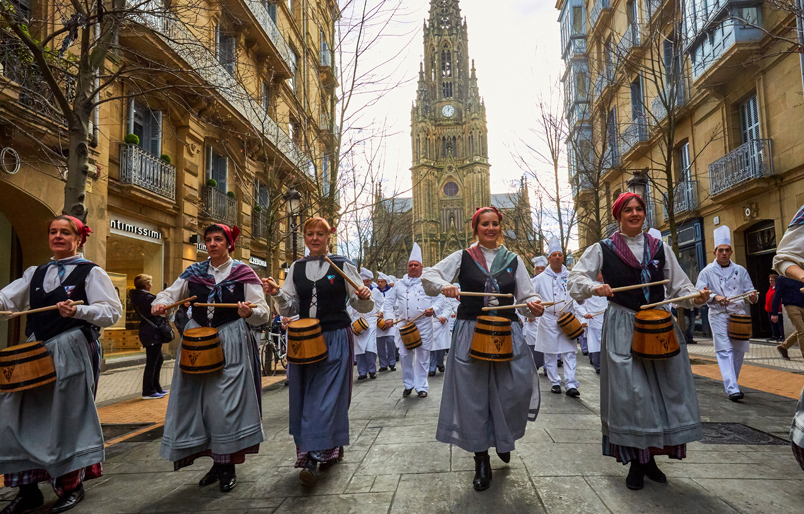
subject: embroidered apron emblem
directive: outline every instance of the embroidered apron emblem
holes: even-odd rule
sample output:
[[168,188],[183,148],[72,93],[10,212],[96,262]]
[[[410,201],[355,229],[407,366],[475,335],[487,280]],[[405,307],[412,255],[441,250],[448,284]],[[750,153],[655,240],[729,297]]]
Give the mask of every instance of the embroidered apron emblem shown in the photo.
[[70,297],[72,292],[75,288],[77,286],[71,285],[73,286],[63,286],[65,290],[65,292],[68,298]]
[[329,280],[331,285],[335,283],[334,282],[335,275],[327,275],[327,279]]

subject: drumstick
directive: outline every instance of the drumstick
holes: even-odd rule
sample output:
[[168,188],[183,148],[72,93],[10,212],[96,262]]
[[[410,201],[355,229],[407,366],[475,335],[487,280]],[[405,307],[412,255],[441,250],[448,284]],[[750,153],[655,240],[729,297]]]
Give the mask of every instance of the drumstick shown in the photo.
[[659,306],[671,303],[676,303],[682,301],[691,299],[696,298],[701,296],[700,292],[692,294],[672,299],[670,299],[660,302],[652,304],[640,306],[642,310],[648,309]]
[[665,279],[665,280],[649,283],[618,287],[616,288],[612,288],[613,293],[621,292],[646,287],[658,285],[663,285],[669,283],[670,281],[669,279]]
[[513,294],[507,293],[496,293],[474,292],[468,292],[460,291],[458,296],[477,297],[494,297],[513,298]]
[[601,310],[603,311],[596,312],[598,313],[590,314],[594,317],[600,314],[602,314],[606,312],[606,310]]
[[559,313],[563,312],[565,308],[569,306],[569,305],[575,301],[574,299],[573,299],[569,301],[571,302],[567,302],[559,311]]
[[331,261],[328,256],[325,255],[323,258],[332,266],[337,273],[341,275],[348,284],[352,286],[356,290],[363,286],[357,285],[351,278]]
[[419,319],[420,318],[425,315],[425,312],[423,312],[411,320],[409,321],[412,323]]
[[[239,304],[235,303],[196,303],[192,305],[195,307],[205,307],[226,308],[239,308]],[[244,302],[247,306],[252,307],[252,304],[249,302]]]
[[184,303],[189,302],[190,302],[197,299],[197,296],[194,296],[178,301],[165,306],[166,311],[178,306]]
[[758,293],[758,291],[754,290],[749,292],[738,295],[728,298],[729,301],[733,301],[743,299],[746,297],[752,295],[750,294]]
[[[26,310],[27,311],[15,312],[11,313],[11,316],[14,317],[53,310],[57,310],[59,308],[58,305],[54,305],[46,307],[41,308]],[[82,301],[69,301],[70,306],[82,305],[85,303]]]
[[[508,305],[492,307],[484,307],[480,310],[484,311],[500,310],[529,307],[527,304],[516,304],[514,305]],[[562,303],[566,301],[560,301],[558,302],[551,302],[541,303],[542,307],[547,307]]]

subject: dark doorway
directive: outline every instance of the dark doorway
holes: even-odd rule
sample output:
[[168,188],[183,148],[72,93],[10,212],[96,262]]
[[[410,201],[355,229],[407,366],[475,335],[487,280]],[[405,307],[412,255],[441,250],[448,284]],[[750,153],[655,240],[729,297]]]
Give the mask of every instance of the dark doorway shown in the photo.
[[745,232],[746,254],[746,268],[755,288],[760,292],[760,300],[755,304],[751,306],[751,312],[753,328],[753,338],[766,338],[771,336],[769,319],[764,309],[766,293],[769,287],[769,277],[776,248],[775,225],[773,220],[766,220],[751,226]]

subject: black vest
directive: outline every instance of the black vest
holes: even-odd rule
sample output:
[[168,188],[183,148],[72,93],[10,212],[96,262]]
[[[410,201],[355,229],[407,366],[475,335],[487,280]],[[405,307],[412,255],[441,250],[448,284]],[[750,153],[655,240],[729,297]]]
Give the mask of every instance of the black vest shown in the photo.
[[[93,263],[76,264],[72,272],[64,279],[61,285],[46,293],[43,286],[45,275],[51,264],[39,266],[34,273],[29,290],[29,303],[31,309],[46,307],[69,300],[76,301],[83,301],[85,305],[89,303],[86,292],[85,281],[92,268],[97,265]],[[86,321],[73,318],[66,318],[61,316],[58,310],[52,310],[28,315],[25,334],[29,338],[33,333],[38,340],[45,341],[73,328],[77,327],[81,328],[88,341],[95,341],[99,334],[99,329]]]
[[[351,324],[351,320],[344,306],[348,294],[345,281],[340,275],[329,266],[325,275],[319,280],[315,282],[308,279],[306,275],[306,266],[309,261],[297,261],[294,266],[293,280],[300,302],[299,312],[300,318],[309,318],[313,287],[316,286],[317,296],[317,309],[316,314],[323,331],[330,331],[345,328]],[[330,258],[341,271],[345,262],[343,257],[333,255]]]
[[[239,319],[238,310],[233,308],[222,308],[214,309],[214,313],[211,321],[209,319],[207,307],[192,307],[192,319],[202,326],[207,326],[215,328],[219,327],[225,324]],[[244,283],[237,283],[222,288],[221,299],[213,303],[230,303],[245,302]],[[211,288],[199,283],[192,282],[188,282],[188,288],[190,296],[197,296],[199,302],[203,303],[207,303]]]
[[[643,282],[641,278],[641,270],[628,265],[605,243],[601,242],[600,246],[602,250],[603,258],[602,272],[605,282],[613,288],[638,284]],[[615,293],[613,297],[609,297],[609,301],[638,312],[642,305],[664,301],[665,297],[665,290],[663,285],[649,287],[649,301],[645,300],[643,289],[635,289],[623,292]],[[651,282],[664,280],[664,272],[665,258],[664,247],[662,243],[654,257],[655,265],[651,264],[649,268]],[[643,256],[637,256],[640,261]]]
[[[484,292],[486,278],[470,254],[465,249],[462,253],[461,265],[458,279],[461,291],[474,292]],[[517,322],[518,318],[515,309],[482,312],[484,305],[484,297],[461,297],[460,305],[457,314],[457,319],[474,320],[481,315],[490,315],[503,317]],[[494,277],[500,288],[500,293],[516,294],[516,274],[519,260],[515,258],[511,265],[509,273],[507,269],[499,271]],[[514,304],[514,298],[498,298],[499,305],[510,305]]]

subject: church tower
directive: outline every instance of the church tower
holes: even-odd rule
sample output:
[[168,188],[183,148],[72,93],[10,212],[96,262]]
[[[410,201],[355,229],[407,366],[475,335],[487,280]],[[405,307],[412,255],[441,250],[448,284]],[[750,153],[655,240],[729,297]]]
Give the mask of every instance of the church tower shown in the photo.
[[424,24],[424,62],[420,64],[417,96],[411,112],[413,207],[412,217],[413,239],[421,245],[426,266],[431,266],[453,251],[468,247],[472,238],[471,219],[476,207],[491,205],[485,104],[479,94],[474,62],[469,59],[466,21],[462,19],[458,0],[431,0],[429,19]]

